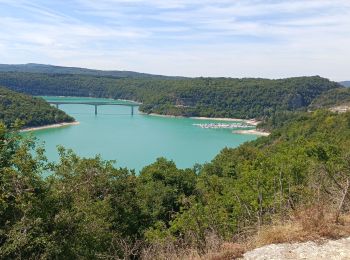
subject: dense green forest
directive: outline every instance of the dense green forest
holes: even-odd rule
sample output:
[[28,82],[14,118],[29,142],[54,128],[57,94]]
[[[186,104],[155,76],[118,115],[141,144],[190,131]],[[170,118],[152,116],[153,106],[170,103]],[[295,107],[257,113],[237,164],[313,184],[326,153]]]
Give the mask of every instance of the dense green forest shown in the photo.
[[311,109],[316,109],[324,107],[330,108],[330,107],[342,105],[350,105],[350,88],[340,88],[338,89],[334,89],[327,92],[320,96],[314,100],[313,101],[310,106]]
[[14,124],[19,120],[23,127],[31,127],[47,125],[56,123],[69,122],[75,121],[74,119],[62,111],[50,106],[47,102],[40,98],[36,98],[23,94],[17,93],[2,87],[0,87],[0,122],[3,122],[5,125],[10,126]]
[[213,234],[224,241],[234,241],[235,237],[246,234],[276,219],[287,219],[292,212],[303,206],[322,202],[329,209],[334,209],[336,216],[349,209],[349,199],[346,195],[350,176],[350,113],[338,114],[327,111],[316,111],[309,113],[299,113],[277,125],[269,137],[263,137],[234,149],[223,149],[211,163],[195,166],[191,169],[178,169],[174,163],[163,158],[146,167],[137,175],[131,170],[124,168],[116,168],[113,163],[99,158],[80,158],[71,151],[59,147],[60,159],[57,163],[46,163],[43,147],[37,147],[34,141],[19,135],[15,130],[0,125],[0,259],[95,259],[138,258],[157,259],[161,248],[169,248],[171,244],[176,248],[194,248],[203,254]]
[[148,113],[154,113],[174,115],[219,117],[254,118],[262,118],[270,116],[279,111],[285,111],[306,110],[315,98],[332,89],[344,88],[339,84],[317,76],[282,79],[276,80],[247,78],[243,79],[221,78],[159,78],[155,77],[143,78],[131,78],[99,77],[90,75],[26,73],[18,72],[0,72],[0,84],[17,91],[35,95],[83,96],[94,97],[102,97],[127,99],[142,102],[141,111]]

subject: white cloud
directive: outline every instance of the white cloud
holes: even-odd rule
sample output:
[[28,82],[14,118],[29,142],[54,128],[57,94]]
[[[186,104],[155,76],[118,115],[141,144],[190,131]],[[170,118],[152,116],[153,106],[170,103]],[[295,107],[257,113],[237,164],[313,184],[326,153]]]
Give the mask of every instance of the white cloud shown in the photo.
[[[350,79],[346,68],[350,55],[350,1],[338,0],[285,0],[277,1],[247,0],[216,0],[170,0],[166,1],[154,0],[82,0],[54,2],[20,0],[16,1],[0,0],[0,9],[12,8],[17,11],[3,14],[0,23],[0,58],[2,62],[37,62],[90,67],[95,68],[136,70],[161,74],[196,76],[204,75],[219,76],[245,76],[276,77],[315,74],[327,76],[337,80]],[[51,3],[61,3],[58,8]]]

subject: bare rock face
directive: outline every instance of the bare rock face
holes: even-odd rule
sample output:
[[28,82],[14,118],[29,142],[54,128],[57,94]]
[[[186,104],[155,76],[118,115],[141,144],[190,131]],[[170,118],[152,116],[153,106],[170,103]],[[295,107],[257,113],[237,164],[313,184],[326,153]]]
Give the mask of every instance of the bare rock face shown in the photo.
[[328,241],[321,243],[310,242],[287,244],[289,243],[281,244],[274,244],[265,246],[245,253],[243,259],[252,260],[266,260],[295,259],[307,259],[318,260],[322,259],[333,260],[341,260],[350,259],[350,236],[349,238],[339,239],[341,240]]

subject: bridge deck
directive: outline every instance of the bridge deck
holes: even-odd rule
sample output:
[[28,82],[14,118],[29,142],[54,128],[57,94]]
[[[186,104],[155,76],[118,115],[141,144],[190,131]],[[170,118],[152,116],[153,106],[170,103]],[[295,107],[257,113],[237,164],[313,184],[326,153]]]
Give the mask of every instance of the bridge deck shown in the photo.
[[137,107],[141,105],[138,103],[126,103],[108,102],[80,102],[56,101],[48,101],[48,103],[55,105],[56,105],[57,108],[59,108],[59,105],[70,104],[78,104],[87,105],[91,105],[95,107],[95,115],[97,115],[98,111],[97,107],[100,106],[110,105],[115,106],[126,106],[131,107],[131,115],[134,115],[134,107]]
[[98,106],[107,105],[124,106],[130,106],[134,107],[136,106],[140,106],[140,104],[138,103],[125,103],[107,102],[75,102],[53,101],[48,101],[48,103],[56,105],[73,104],[89,105]]

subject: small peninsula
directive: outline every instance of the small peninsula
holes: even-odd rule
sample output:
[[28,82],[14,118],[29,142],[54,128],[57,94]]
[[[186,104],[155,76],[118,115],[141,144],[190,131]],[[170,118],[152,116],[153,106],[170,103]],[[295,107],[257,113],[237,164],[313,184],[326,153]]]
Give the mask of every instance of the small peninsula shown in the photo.
[[30,129],[38,127],[48,127],[53,125],[62,124],[76,124],[75,119],[64,112],[52,106],[45,101],[41,98],[33,97],[25,94],[21,94],[3,87],[0,87],[0,120],[7,126],[13,126],[18,122],[23,129]]

